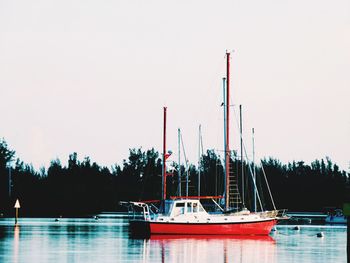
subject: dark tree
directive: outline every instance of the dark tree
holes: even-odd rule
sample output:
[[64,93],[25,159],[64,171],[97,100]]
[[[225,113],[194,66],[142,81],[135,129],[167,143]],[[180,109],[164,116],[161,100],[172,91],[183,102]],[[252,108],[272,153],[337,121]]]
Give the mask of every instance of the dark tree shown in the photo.
[[[52,160],[48,169],[42,168],[38,172],[33,169],[32,165],[28,165],[17,159],[15,163],[11,163],[15,157],[15,152],[9,148],[6,142],[2,138],[0,146],[0,213],[12,213],[15,199],[19,197],[21,204],[21,213],[25,215],[46,216],[78,216],[96,213],[100,211],[116,211],[119,201],[138,200],[152,200],[161,199],[162,165],[161,155],[153,148],[146,151],[139,149],[130,149],[128,159],[124,160],[121,166],[117,164],[110,169],[100,166],[87,157],[79,161],[77,152],[68,156],[68,165],[64,167],[59,159]],[[262,160],[263,166],[258,165],[256,171],[257,178],[256,183],[259,190],[261,200],[265,208],[273,209],[269,196],[264,178],[265,171],[277,208],[284,208],[296,211],[321,211],[326,207],[341,207],[345,199],[350,183],[349,174],[342,170],[327,157],[324,159],[316,160],[309,165],[301,161],[283,164],[278,159],[270,158]],[[167,197],[179,195],[178,182],[178,175],[181,170],[181,194],[185,195],[187,174],[189,178],[189,195],[198,195],[198,176],[200,171],[201,181],[201,195],[222,195],[224,191],[224,169],[221,158],[212,150],[208,150],[201,158],[200,168],[188,163],[188,169],[175,163],[167,163]],[[230,161],[233,176],[238,180],[241,176],[242,165],[245,172],[245,205],[251,210],[253,195],[246,188],[254,185],[250,173],[251,169],[247,163],[242,164],[235,153]],[[9,167],[12,175],[11,199],[9,197]],[[242,193],[241,180],[238,181],[238,188]]]
[[11,197],[9,196],[12,189],[10,189],[11,187],[9,179],[9,174],[12,172],[11,163],[14,159],[15,153],[15,151],[11,150],[4,139],[0,139],[0,212],[8,210],[10,205]]

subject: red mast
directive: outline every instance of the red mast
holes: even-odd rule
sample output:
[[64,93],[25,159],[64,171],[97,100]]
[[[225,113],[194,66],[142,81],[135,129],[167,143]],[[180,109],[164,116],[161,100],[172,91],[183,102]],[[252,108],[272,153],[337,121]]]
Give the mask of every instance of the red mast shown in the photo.
[[165,200],[166,200],[166,164],[167,155],[166,150],[166,115],[167,107],[164,107],[163,110],[163,116],[164,114],[163,121],[163,174],[162,178],[163,184],[163,190],[162,199]]
[[225,166],[226,175],[225,173],[226,183],[226,192],[225,190],[226,195],[225,206],[225,210],[229,210],[229,187],[230,161],[230,157],[229,136],[229,128],[230,124],[229,120],[230,114],[230,53],[226,51],[226,64],[227,62],[226,71],[226,122],[226,139],[225,152],[226,156],[225,161],[226,161]]

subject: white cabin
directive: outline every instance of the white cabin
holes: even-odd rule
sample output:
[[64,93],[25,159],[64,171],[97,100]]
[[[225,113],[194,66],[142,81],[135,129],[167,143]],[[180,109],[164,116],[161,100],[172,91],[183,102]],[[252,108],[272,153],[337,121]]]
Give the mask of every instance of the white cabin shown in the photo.
[[165,213],[157,215],[155,219],[157,221],[185,221],[199,219],[204,217],[208,217],[208,213],[204,209],[199,200],[185,199],[180,199],[178,200],[167,200],[165,207]]

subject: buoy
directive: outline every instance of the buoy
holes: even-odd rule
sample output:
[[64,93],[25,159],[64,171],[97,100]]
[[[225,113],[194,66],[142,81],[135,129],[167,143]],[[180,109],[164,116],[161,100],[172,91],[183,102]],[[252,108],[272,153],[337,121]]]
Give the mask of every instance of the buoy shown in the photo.
[[292,229],[296,230],[300,230],[300,227],[298,226],[296,226]]
[[316,236],[320,238],[324,237],[324,233],[323,232],[319,232],[319,234],[318,232]]

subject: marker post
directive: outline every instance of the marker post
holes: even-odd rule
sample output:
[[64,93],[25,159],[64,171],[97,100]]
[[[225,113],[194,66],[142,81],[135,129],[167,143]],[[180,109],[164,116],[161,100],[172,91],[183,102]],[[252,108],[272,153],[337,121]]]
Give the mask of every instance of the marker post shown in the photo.
[[14,204],[15,212],[15,226],[19,225],[18,224],[18,211],[20,207],[20,205],[19,201],[17,198],[15,205]]

